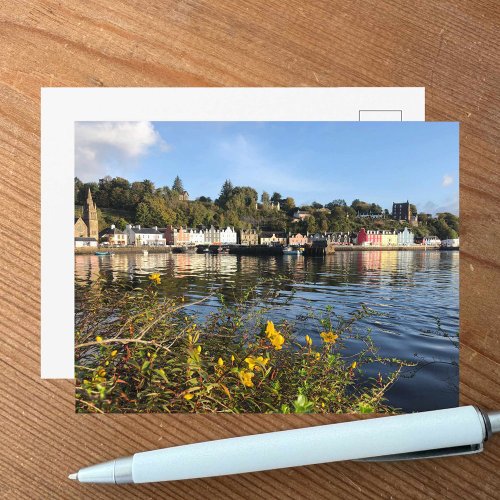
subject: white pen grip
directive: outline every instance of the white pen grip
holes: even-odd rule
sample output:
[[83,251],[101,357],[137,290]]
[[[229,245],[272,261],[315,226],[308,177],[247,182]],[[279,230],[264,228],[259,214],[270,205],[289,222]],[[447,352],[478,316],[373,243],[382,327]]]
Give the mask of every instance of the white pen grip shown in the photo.
[[327,425],[192,444],[134,454],[132,472],[134,483],[140,483],[234,474],[337,461],[358,459],[426,450],[478,444],[484,440],[484,425],[477,410],[471,406],[464,407]]

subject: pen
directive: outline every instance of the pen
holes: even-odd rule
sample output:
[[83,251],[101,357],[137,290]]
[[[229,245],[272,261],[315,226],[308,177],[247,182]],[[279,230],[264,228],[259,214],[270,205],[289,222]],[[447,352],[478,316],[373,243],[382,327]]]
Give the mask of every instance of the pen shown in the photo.
[[68,475],[71,480],[94,483],[142,483],[177,480],[236,474],[346,460],[361,460],[382,461],[433,458],[478,453],[483,450],[483,444],[493,433],[500,432],[500,411],[485,412],[473,406],[465,406],[456,408],[378,418],[246,436],[185,445],[138,453],[132,456],[113,460],[81,469],[76,473]]

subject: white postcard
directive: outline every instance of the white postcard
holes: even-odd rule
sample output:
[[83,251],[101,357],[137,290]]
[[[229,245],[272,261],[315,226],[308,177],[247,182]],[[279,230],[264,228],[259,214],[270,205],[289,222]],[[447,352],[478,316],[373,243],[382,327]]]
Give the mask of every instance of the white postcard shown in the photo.
[[[264,159],[261,152],[245,140],[245,133],[254,134],[264,142],[289,132],[273,129],[272,124],[291,124],[290,135],[296,149],[300,131],[293,123],[315,124],[306,134],[329,133],[327,122],[417,122],[425,120],[425,94],[423,88],[112,88],[105,89],[43,88],[42,92],[41,115],[42,220],[41,243],[42,262],[41,277],[41,378],[73,379],[75,374],[75,275],[95,272],[94,262],[75,262],[75,251],[83,247],[97,259],[111,255],[115,246],[140,246],[143,258],[149,254],[148,248],[159,231],[158,241],[170,242],[173,249],[184,238],[201,247],[206,244],[206,253],[213,252],[212,246],[226,238],[228,244],[252,244],[253,240],[272,249],[283,247],[282,253],[292,255],[302,251],[304,234],[326,233],[327,227],[305,221],[311,214],[292,203],[316,202],[315,210],[334,210],[334,205],[326,208],[327,195],[317,201],[308,195],[299,200],[289,194],[294,191],[317,189],[307,179],[307,171],[293,179],[295,167],[276,161],[272,168]],[[217,133],[216,121],[232,133],[226,143],[219,136],[219,159],[225,159],[224,176],[241,186],[257,185],[268,168],[289,181],[282,199],[277,185],[269,185],[269,193],[259,193],[253,202],[252,215],[237,221],[232,211],[211,219],[209,215],[170,224],[169,216],[154,218],[144,200],[130,203],[135,215],[129,216],[126,208],[111,208],[104,216],[102,210],[114,205],[103,197],[104,190],[93,200],[91,190],[83,186],[107,176],[124,179],[126,193],[138,174],[134,169],[148,153],[156,157],[150,166],[158,172],[164,167],[162,155],[177,155],[183,148],[169,140],[169,124],[177,124],[184,135],[178,141],[192,140],[192,148],[196,148],[198,133],[200,144],[208,145],[208,134]],[[171,187],[187,203],[195,199],[209,208],[217,194],[207,176],[184,178],[182,170],[171,169],[179,181]],[[237,375],[242,388],[250,388],[265,372],[268,358],[248,355]],[[116,267],[130,266],[152,286],[168,279],[154,272],[154,267],[125,261],[118,255]],[[270,218],[260,221],[258,210],[285,214],[295,225],[259,229]],[[287,337],[276,321],[267,323],[265,332],[270,348],[281,350],[281,339]],[[105,349],[108,341],[97,334],[92,338],[78,330],[79,344],[95,344],[97,349]],[[373,207],[357,206],[357,216],[383,216],[375,202]],[[179,396],[185,404],[195,405],[197,392],[188,388]],[[395,195],[402,217],[410,217],[410,202]],[[213,160],[213,151],[199,150],[189,161]],[[221,372],[231,364],[231,356],[216,359]],[[100,227],[98,222],[115,215],[119,228],[110,223],[108,227]],[[180,235],[188,223],[201,227],[189,235]],[[369,231],[359,236],[359,244],[368,243],[373,236]],[[322,342],[333,341],[334,332],[325,328]],[[161,378],[164,368],[149,360],[157,371],[155,377]],[[141,230],[139,222],[156,229],[149,234]],[[186,290],[179,297],[187,301],[196,301]],[[192,342],[192,362],[196,365],[196,342]],[[106,354],[113,358],[122,355],[113,348]],[[442,183],[456,183],[453,172]],[[227,272],[219,267],[209,271],[216,274]],[[307,401],[297,398],[295,405],[307,405]],[[84,329],[89,326],[77,320],[77,328]],[[289,240],[292,227],[298,240]],[[237,184],[226,184],[227,194]],[[222,173],[214,176],[214,183],[219,183]],[[106,359],[99,373],[106,374]],[[291,404],[286,403],[281,410],[290,411]],[[224,227],[228,234],[215,233]],[[315,165],[306,164],[311,174]],[[226,202],[218,197],[219,208]],[[91,349],[85,356],[92,356],[95,351]],[[156,259],[151,251],[151,263]],[[286,229],[288,236],[281,241]],[[301,343],[308,346],[309,338]]]

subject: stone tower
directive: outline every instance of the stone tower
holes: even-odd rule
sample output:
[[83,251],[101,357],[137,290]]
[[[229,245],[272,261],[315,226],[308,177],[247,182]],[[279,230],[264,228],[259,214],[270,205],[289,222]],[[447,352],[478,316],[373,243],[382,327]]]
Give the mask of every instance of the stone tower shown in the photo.
[[90,189],[89,188],[87,199],[83,211],[83,220],[87,226],[87,237],[94,238],[98,241],[98,232],[99,234],[98,224],[97,207],[93,201]]

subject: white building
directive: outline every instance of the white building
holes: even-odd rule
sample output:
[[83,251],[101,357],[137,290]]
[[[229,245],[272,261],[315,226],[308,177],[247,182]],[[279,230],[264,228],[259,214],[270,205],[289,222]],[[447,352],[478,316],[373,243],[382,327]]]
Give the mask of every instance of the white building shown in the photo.
[[459,238],[454,238],[456,239],[448,239],[442,240],[441,245],[444,248],[459,248]]
[[425,238],[424,236],[422,243],[423,245],[432,246],[440,246],[441,244],[441,240],[436,236],[426,236]]
[[75,236],[74,241],[75,248],[80,247],[96,247],[98,246],[98,242],[95,238],[83,237],[76,237]]
[[166,241],[163,233],[159,231],[157,225],[152,228],[143,228],[139,225],[133,226],[127,224],[125,231],[128,240],[128,244],[138,246],[162,246],[166,245]]
[[232,227],[228,227],[220,230],[220,242],[223,244],[236,244],[237,242],[237,232]]
[[189,240],[189,244],[196,245],[204,244],[205,242],[205,235],[203,231],[203,230],[194,229],[190,229],[188,232]]

